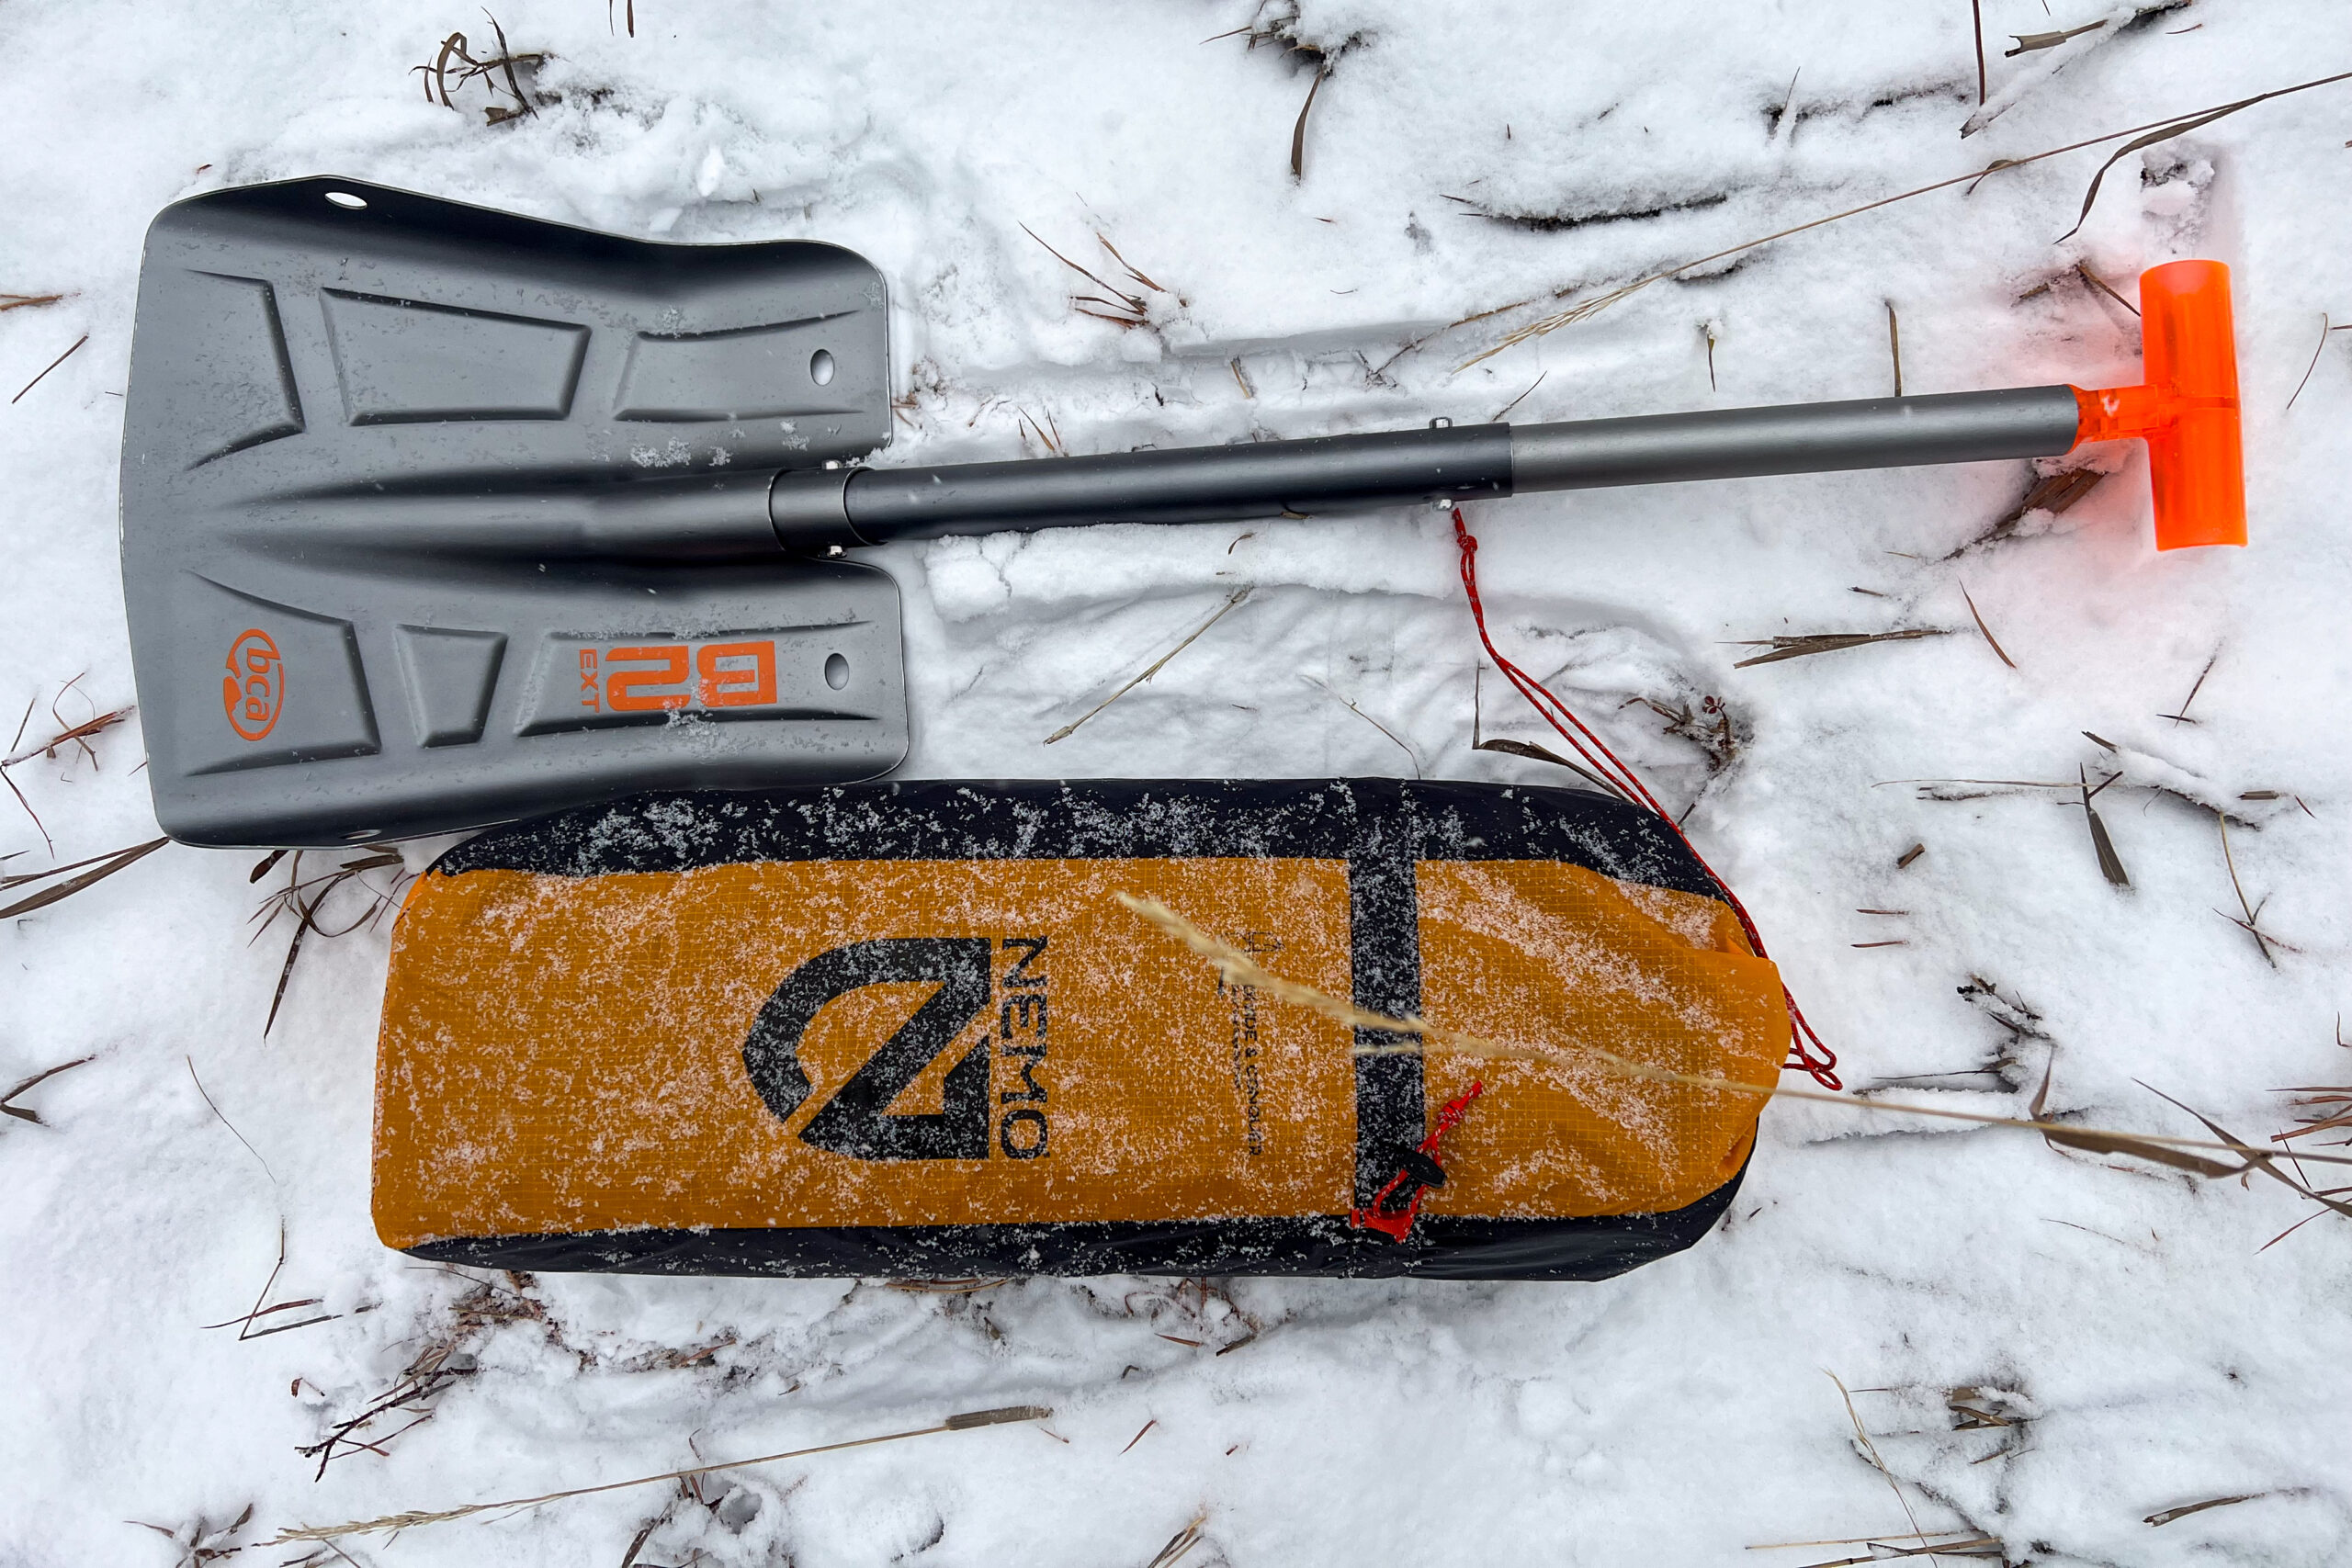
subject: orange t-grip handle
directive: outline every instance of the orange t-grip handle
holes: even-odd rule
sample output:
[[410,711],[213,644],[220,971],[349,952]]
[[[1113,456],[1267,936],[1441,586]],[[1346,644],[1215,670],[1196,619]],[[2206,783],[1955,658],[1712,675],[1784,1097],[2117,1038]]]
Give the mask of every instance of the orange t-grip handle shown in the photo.
[[2184,259],[2148,269],[2141,278],[2145,385],[2092,391],[2074,388],[2079,407],[2076,444],[2144,436],[2149,451],[2156,545],[2160,550],[2208,545],[2244,545],[2247,542],[2237,375],[2228,268],[2219,262]]

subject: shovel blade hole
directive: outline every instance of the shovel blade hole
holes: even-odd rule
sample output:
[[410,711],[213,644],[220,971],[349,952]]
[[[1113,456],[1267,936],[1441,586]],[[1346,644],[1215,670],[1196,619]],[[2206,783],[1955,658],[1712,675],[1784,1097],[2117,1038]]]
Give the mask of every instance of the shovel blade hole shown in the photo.
[[821,387],[829,384],[834,377],[836,367],[835,358],[829,350],[820,349],[813,354],[809,362],[809,375],[813,383]]
[[824,678],[829,688],[838,691],[843,689],[847,683],[849,676],[849,667],[846,659],[837,652],[828,656],[823,668]]
[[363,197],[348,192],[337,190],[325,193],[325,199],[333,205],[350,210],[364,209],[368,204]]

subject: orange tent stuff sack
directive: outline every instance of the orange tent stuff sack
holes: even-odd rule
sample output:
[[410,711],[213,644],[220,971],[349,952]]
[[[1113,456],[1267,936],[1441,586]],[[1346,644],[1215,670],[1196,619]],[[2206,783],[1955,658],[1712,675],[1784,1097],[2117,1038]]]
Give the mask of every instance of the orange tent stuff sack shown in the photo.
[[[1729,1205],[1754,1144],[1760,1097],[1612,1071],[1591,1048],[1687,1076],[1772,1085],[1791,1042],[1781,985],[1701,864],[1658,818],[1594,793],[1460,783],[1361,779],[1295,782],[896,783],[797,792],[652,796],[491,831],[448,852],[413,885],[396,929],[378,1061],[372,1206],[384,1242],[425,1258],[522,1269],[888,1277],[1107,1273],[1384,1275],[1552,1280],[1605,1277],[1691,1245]],[[1116,897],[1152,898],[1275,976],[1388,1019],[1420,1018],[1504,1048],[1473,1056],[1282,999],[1226,976]]]

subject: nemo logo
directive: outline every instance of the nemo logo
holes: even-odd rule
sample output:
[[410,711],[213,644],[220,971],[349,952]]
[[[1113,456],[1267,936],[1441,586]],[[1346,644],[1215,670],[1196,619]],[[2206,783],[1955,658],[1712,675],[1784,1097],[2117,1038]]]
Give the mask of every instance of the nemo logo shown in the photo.
[[579,654],[581,706],[617,713],[661,712],[697,705],[713,709],[775,705],[777,692],[776,647],[772,640],[704,644],[698,648],[677,643],[616,647],[604,651],[600,664],[596,649],[584,649]]
[[238,635],[227,655],[223,691],[224,707],[231,726],[241,738],[253,742],[269,734],[279,716],[283,701],[283,663],[278,649],[267,634],[257,628],[248,628]]

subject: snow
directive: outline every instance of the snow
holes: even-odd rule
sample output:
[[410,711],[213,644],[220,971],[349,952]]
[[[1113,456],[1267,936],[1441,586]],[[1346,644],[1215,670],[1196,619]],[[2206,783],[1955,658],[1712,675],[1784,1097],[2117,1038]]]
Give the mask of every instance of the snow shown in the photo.
[[[2341,69],[2340,6],[2196,0],[2125,27],[2133,7],[1984,0],[1996,114],[1979,133],[1967,6],[1305,3],[1292,30],[1329,59],[1293,181],[1288,141],[1312,68],[1236,36],[1250,5],[637,6],[511,4],[498,20],[557,100],[506,126],[427,101],[411,73],[451,28],[492,44],[472,8],[305,4],[177,11],[95,0],[2,14],[0,289],[68,298],[0,314],[10,392],[85,332],[89,342],[0,416],[11,570],[0,581],[6,701],[130,699],[115,558],[115,471],[141,231],[162,204],[223,185],[326,172],[676,241],[816,236],[860,249],[894,281],[894,375],[914,400],[885,463],[1041,455],[1031,420],[1079,452],[1485,420],[1521,393],[1515,422],[1886,393],[1894,307],[1906,391],[2134,379],[2137,323],[2082,281],[2195,254],[2234,269],[2254,547],[2154,554],[2140,451],[2075,508],[1952,559],[2023,494],[2023,463],[1523,498],[1471,509],[1496,635],[1651,775],[1741,896],[1852,1084],[2009,1062],[2003,1073],[1900,1085],[1905,1099],[2021,1115],[2037,1088],[2091,1125],[2199,1134],[2144,1083],[2258,1139],[2286,1124],[2281,1086],[2344,1081],[2346,780],[2352,555],[2342,523],[2352,344],[2320,337],[2323,311],[2352,317],[2342,181],[2352,85],[2278,99],[2122,159],[2080,233],[2061,243],[2103,150],[2071,153],[1771,243],[1459,372],[1529,310],[1397,348],[1472,310],[1630,278],[1915,186]],[[448,1334],[474,1282],[379,1248],[368,1224],[367,1146],[383,929],[310,944],[266,1040],[284,931],[248,945],[252,856],[173,848],[6,929],[0,1082],[95,1055],[25,1096],[45,1124],[0,1123],[0,1564],[170,1564],[199,1517],[254,1562],[278,1528],[514,1495],[930,1424],[951,1411],[1036,1401],[1051,1421],[923,1438],[718,1478],[700,1503],[657,1486],[345,1543],[362,1564],[617,1562],[657,1513],[640,1563],[1141,1562],[1198,1515],[1192,1562],[1818,1562],[1870,1548],[1739,1549],[1909,1529],[1990,1532],[2012,1562],[2323,1563],[2352,1549],[2346,1232],[2332,1215],[2264,1249],[2312,1207],[2273,1181],[2205,1182],[1997,1130],[1779,1103],[1731,1219],[1691,1252],[1596,1286],[1032,1280],[956,1296],[848,1283],[544,1277],[477,1320],[430,1422],[324,1470],[298,1456]],[[1470,750],[1474,642],[1441,515],[956,540],[879,553],[906,592],[916,737],[909,776],[1398,774],[1557,782],[1544,764]],[[135,722],[74,757],[10,768],[66,861],[153,836]],[[2101,879],[2078,805],[2053,789],[1924,799],[1911,779],[2062,779],[2124,768],[2099,803],[2132,886]],[[1132,331],[1071,311],[1083,284],[1021,229],[1114,279],[1096,231],[1160,285]],[[1957,634],[1735,670],[1744,638],[1902,625]],[[1745,741],[1722,772],[1643,705],[1713,694]],[[333,1321],[240,1343],[233,1328],[277,1253],[274,1302],[318,1296]],[[1195,645],[1049,751],[1040,746],[1249,584],[1257,592]],[[2211,804],[2231,810],[2236,873],[2281,945],[2273,968],[2243,931]],[[1543,734],[1491,673],[1480,690],[1487,734]],[[2106,17],[2109,27],[2011,62],[2006,37]],[[21,813],[0,830],[10,873],[52,862]],[[1956,1430],[1948,1395],[1972,1390],[2021,1422]],[[1871,1467],[1828,1371],[1842,1379],[1891,1478]],[[2151,1528],[2143,1515],[2240,1493],[2260,1496]],[[2018,669],[1975,636],[1962,583]]]

